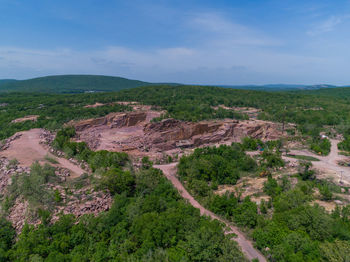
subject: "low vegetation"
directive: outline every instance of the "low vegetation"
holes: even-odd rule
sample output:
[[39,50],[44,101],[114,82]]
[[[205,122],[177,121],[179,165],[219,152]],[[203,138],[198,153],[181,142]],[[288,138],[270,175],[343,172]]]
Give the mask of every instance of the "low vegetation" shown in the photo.
[[14,202],[19,196],[29,203],[32,210],[35,214],[39,209],[47,209],[47,208],[52,210],[54,202],[54,192],[47,187],[48,182],[53,183],[58,181],[58,178],[55,174],[55,168],[47,164],[43,166],[36,162],[32,164],[31,168],[31,172],[28,174],[24,173],[20,173],[12,177],[12,184],[8,187],[8,191],[5,197],[3,205],[4,209],[7,210],[12,206]]
[[318,158],[310,156],[302,155],[287,154],[286,156],[294,158],[301,160],[310,161],[321,161]]
[[310,146],[311,150],[320,155],[328,155],[331,149],[331,142],[326,138],[322,139],[315,137],[317,138],[313,138],[311,143]]

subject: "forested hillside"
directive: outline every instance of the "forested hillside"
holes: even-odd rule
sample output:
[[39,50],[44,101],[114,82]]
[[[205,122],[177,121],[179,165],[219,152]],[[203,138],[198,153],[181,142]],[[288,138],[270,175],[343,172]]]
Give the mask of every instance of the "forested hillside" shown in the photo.
[[116,91],[129,88],[133,88],[152,84],[146,82],[118,77],[91,75],[58,75],[56,76],[50,76],[18,81],[10,80],[4,80],[0,82],[0,92],[11,92],[15,91],[20,92],[32,92],[55,93],[76,93],[110,91]]

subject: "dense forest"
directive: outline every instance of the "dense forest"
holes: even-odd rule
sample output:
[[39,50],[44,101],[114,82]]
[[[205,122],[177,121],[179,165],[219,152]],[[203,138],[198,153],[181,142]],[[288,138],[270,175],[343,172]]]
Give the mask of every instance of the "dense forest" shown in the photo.
[[[0,218],[0,261],[121,261],[246,261],[236,243],[230,240],[230,235],[225,235],[221,223],[200,216],[199,211],[185,202],[159,170],[147,165],[136,172],[127,168],[126,164],[128,160],[124,154],[112,153],[106,156],[108,152],[102,151],[93,153],[86,150],[87,154],[80,152],[80,156],[84,156],[90,166],[104,172],[98,181],[98,186],[103,189],[108,190],[114,195],[114,202],[109,211],[102,213],[96,217],[92,215],[85,215],[77,219],[72,215],[62,215],[56,223],[50,225],[50,209],[40,212],[42,223],[37,226],[25,225],[21,234],[17,238],[13,227],[4,218]],[[18,193],[30,201],[46,201],[51,195],[39,190],[43,184],[48,182],[54,175],[52,168],[33,164],[30,176],[18,176],[23,182],[11,185],[10,191],[16,188]],[[72,146],[65,138],[70,136],[69,129],[61,132],[55,146]],[[83,144],[74,146],[84,148]],[[14,187],[19,184],[21,188]]]

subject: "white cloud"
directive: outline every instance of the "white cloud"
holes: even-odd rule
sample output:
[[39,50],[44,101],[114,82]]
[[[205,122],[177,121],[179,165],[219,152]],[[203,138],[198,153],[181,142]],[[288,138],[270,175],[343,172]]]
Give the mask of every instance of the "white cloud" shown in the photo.
[[314,36],[329,32],[330,32],[336,29],[337,26],[343,23],[350,18],[350,15],[340,15],[338,16],[332,16],[327,19],[328,20],[323,21],[319,24],[314,27],[313,29],[308,31],[307,34],[311,36]]
[[[284,82],[285,83],[304,83],[309,84],[333,81],[336,85],[340,79],[346,79],[348,74],[342,70],[332,73],[330,78],[329,68],[347,68],[347,59],[330,58],[326,56],[313,56],[306,54],[294,54],[281,51],[284,43],[253,28],[235,23],[216,13],[195,14],[188,22],[191,41],[164,48],[142,49],[129,48],[122,46],[113,46],[87,51],[68,49],[47,50],[43,49],[31,49],[12,47],[0,47],[0,78],[28,78],[38,76],[57,74],[98,74],[113,75],[155,82],[174,82],[208,84],[255,84]],[[332,23],[324,28],[330,30]],[[309,82],[314,78],[316,82]]]
[[194,14],[192,19],[190,19],[189,23],[198,33],[203,33],[208,36],[209,34],[211,37],[209,42],[219,44],[225,43],[225,45],[239,45],[262,46],[273,46],[280,45],[282,41],[268,37],[264,34],[252,28],[234,22],[217,13],[200,13],[198,14]]

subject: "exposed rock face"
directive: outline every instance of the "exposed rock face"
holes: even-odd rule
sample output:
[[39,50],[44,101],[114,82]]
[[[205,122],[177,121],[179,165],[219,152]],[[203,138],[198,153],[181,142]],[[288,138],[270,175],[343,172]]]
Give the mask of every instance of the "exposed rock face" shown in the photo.
[[155,148],[158,150],[170,150],[179,147],[186,147],[199,146],[206,143],[213,143],[218,142],[232,136],[233,134],[233,127],[239,122],[235,120],[232,120],[228,123],[220,121],[216,122],[198,122],[200,123],[185,122],[173,119],[167,119],[160,122],[147,124],[144,128],[145,137],[144,142],[147,149]]
[[191,122],[187,122],[171,119],[167,119],[160,122],[147,124],[144,128],[144,138],[145,148],[149,150],[155,148],[158,150],[170,150],[179,147],[197,147],[206,144],[211,144],[226,141],[238,142],[244,137],[248,136],[265,140],[271,140],[276,139],[282,136],[281,132],[277,132],[278,128],[276,124],[268,122],[255,120],[251,121],[226,120],[218,121],[206,121],[195,123]]
[[133,126],[141,122],[145,121],[147,117],[147,113],[145,112],[132,112],[128,113],[111,113],[104,117],[93,119],[84,120],[74,124],[77,132],[82,131],[88,128],[100,126],[104,125],[108,126],[112,128],[125,127]]
[[150,123],[150,120],[156,116],[153,111],[142,111],[138,112],[111,114],[103,118],[82,121],[75,124],[78,135],[78,140],[87,142],[90,148],[96,150],[125,151],[133,155],[149,155],[153,153],[163,153],[170,150],[185,148],[191,148],[219,143],[239,142],[244,137],[248,136],[265,140],[279,139],[282,135],[278,124],[270,122],[258,120],[251,120],[241,121],[229,119],[195,122],[188,122],[172,119],[166,119],[159,122]]

